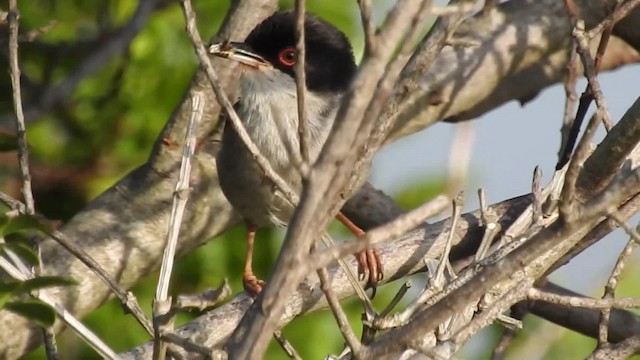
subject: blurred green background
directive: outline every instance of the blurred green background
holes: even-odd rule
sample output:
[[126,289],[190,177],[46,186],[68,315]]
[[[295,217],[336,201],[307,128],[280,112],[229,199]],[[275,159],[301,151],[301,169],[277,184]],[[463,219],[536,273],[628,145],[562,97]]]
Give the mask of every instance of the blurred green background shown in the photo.
[[[123,54],[114,58],[97,73],[84,79],[67,99],[29,119],[28,134],[32,155],[33,186],[37,209],[50,219],[65,222],[88,202],[146,159],[154,141],[186,89],[197,66],[196,58],[184,30],[183,16],[178,1],[160,1],[146,25]],[[77,65],[127,22],[138,4],[129,0],[31,0],[20,2],[22,32],[47,26],[52,20],[57,22],[48,32],[20,45],[25,108],[41,106],[42,96],[51,86],[67,78]],[[234,292],[240,291],[244,246],[242,229],[237,228],[178,260],[174,273],[172,293],[194,293],[218,285],[227,277]],[[284,334],[305,359],[316,359],[341,352],[343,342],[330,312],[318,312],[298,319],[284,329]],[[118,302],[111,301],[84,319],[93,330],[117,351],[124,351],[150,339],[130,316],[124,315]],[[333,23],[350,36],[358,58],[362,50],[362,37],[356,1],[319,0],[308,2],[307,8]],[[546,343],[545,358],[580,358],[589,353],[595,342],[579,335],[562,332]],[[260,231],[256,247],[255,269],[263,278],[267,277],[281,243],[282,233],[278,231]],[[215,33],[228,9],[228,1],[195,1],[200,33],[207,38]],[[435,177],[409,186],[395,197],[407,210],[419,205],[442,188],[442,178]],[[0,153],[0,189],[14,196],[19,196],[19,179],[15,153]],[[61,359],[94,359],[98,356],[69,331],[59,337]],[[0,131],[10,131],[13,113],[8,71],[2,71],[0,78]],[[474,359],[486,357],[499,332],[494,329],[466,349],[462,356]],[[158,274],[152,274],[133,289],[148,314]],[[379,291],[374,303],[381,309],[393,296],[401,283],[386,285]],[[540,347],[532,346],[529,333],[538,331],[544,326],[538,321],[530,327],[518,341],[516,349],[530,347],[539,352]],[[357,301],[346,301],[345,306],[353,326],[358,324],[362,310]],[[391,1],[375,1],[374,18],[379,20]],[[267,359],[285,358],[283,351],[272,343]],[[1,67],[7,69],[6,44],[2,43]],[[41,348],[26,358],[40,360],[44,356]],[[198,314],[180,315],[179,323],[184,323]],[[294,1],[281,1],[281,7],[291,8]],[[0,8],[7,9],[6,1],[1,1]]]

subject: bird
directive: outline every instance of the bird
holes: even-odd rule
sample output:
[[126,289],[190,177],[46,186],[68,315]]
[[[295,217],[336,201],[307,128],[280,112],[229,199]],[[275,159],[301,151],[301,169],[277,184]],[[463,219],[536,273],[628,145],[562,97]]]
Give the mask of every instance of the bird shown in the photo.
[[[239,99],[234,107],[249,136],[277,174],[299,195],[302,189],[302,177],[290,154],[299,149],[296,79],[294,68],[297,60],[296,39],[296,17],[294,11],[277,11],[257,25],[242,42],[225,41],[211,45],[208,49],[210,55],[224,58],[240,63]],[[228,122],[224,126],[219,152],[216,157],[220,186],[227,199],[244,220],[246,228],[246,252],[243,287],[251,295],[256,296],[266,284],[257,278],[252,269],[254,238],[258,228],[270,226],[286,226],[295,209],[262,170],[234,128]],[[308,151],[311,164],[317,159],[333,125],[341,98],[348,90],[357,71],[352,48],[344,33],[328,22],[315,15],[305,14],[305,69],[306,84],[305,109],[309,135]],[[368,285],[374,285],[383,278],[382,262],[376,249],[369,249],[357,254],[360,278],[368,277]],[[335,217],[358,237],[365,233],[340,212]],[[363,175],[359,185],[352,188],[356,190],[364,180]]]

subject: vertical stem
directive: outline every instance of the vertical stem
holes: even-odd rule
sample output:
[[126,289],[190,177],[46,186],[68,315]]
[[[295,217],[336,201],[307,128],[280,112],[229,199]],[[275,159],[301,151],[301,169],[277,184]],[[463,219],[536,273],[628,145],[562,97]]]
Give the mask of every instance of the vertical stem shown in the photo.
[[[26,208],[26,212],[31,215],[35,214],[35,208],[33,195],[31,187],[31,177],[29,169],[29,155],[21,93],[21,87],[20,80],[21,74],[19,66],[18,51],[19,17],[19,10],[17,4],[17,0],[9,0],[9,13],[8,17],[9,25],[9,59],[14,109],[16,117],[16,123],[18,146],[18,158],[22,181],[21,189],[25,202]],[[42,327],[42,331],[47,357],[49,360],[58,359],[58,352],[54,334],[51,329]],[[40,250],[37,244],[34,243],[35,252],[38,254],[39,262],[38,266],[33,270],[36,274],[40,274],[41,270],[40,266],[41,262]]]
[[306,80],[305,71],[305,33],[304,29],[305,19],[305,0],[296,0],[295,6],[296,18],[296,58],[295,69],[298,112],[298,129],[300,152],[303,162],[307,164],[310,164],[309,143],[309,133],[308,124],[305,112]]

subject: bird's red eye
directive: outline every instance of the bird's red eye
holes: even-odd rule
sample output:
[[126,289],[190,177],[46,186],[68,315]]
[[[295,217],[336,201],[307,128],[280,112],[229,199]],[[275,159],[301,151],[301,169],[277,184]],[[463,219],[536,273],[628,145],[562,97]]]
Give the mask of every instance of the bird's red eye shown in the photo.
[[284,65],[287,66],[292,66],[295,64],[296,60],[296,50],[293,48],[286,48],[279,53],[278,58],[279,62]]

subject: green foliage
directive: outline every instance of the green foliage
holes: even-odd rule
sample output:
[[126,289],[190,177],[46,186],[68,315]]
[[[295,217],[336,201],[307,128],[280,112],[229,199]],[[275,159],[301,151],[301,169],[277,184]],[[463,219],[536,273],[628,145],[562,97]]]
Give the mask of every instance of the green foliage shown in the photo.
[[54,324],[56,315],[54,309],[50,306],[36,299],[13,302],[8,302],[4,304],[4,309],[15,313],[37,323],[39,325],[45,327],[50,327]]

